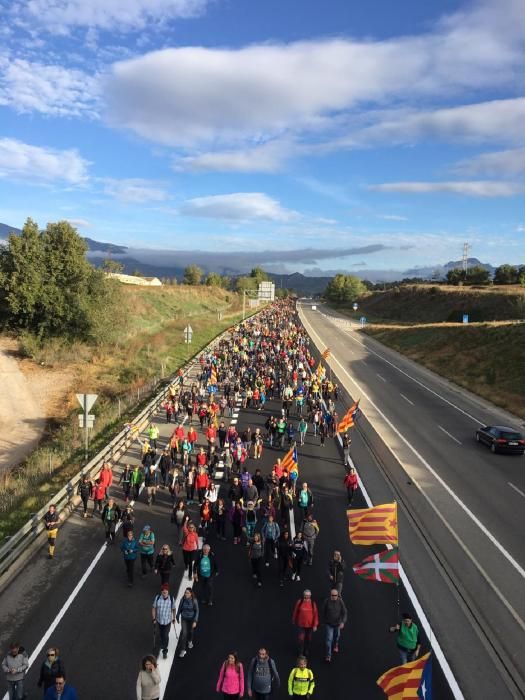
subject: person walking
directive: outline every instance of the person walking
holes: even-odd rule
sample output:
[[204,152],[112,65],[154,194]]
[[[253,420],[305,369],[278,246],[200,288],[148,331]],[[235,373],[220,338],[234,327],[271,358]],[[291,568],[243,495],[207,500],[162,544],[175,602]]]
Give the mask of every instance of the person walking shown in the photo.
[[56,647],[49,647],[46,653],[46,657],[42,664],[40,669],[39,678],[37,683],[38,687],[44,687],[44,695],[48,689],[53,687],[57,677],[64,677],[65,673],[64,665],[59,656],[59,649]]
[[161,581],[161,585],[169,584],[170,573],[175,564],[172,552],[169,545],[165,544],[161,548],[155,559],[154,570],[154,574],[160,574]]
[[48,509],[43,518],[47,532],[48,544],[48,558],[51,560],[54,556],[56,539],[58,534],[58,527],[60,520],[55,504],[51,504]]
[[300,445],[303,446],[305,442],[305,438],[307,433],[307,428],[308,428],[306,420],[302,417],[298,424],[297,433],[298,431],[299,437]]
[[88,517],[88,508],[89,500],[92,494],[93,487],[93,483],[89,479],[87,475],[84,475],[78,485],[77,494],[80,496],[83,507],[83,517],[86,518]]
[[143,480],[143,473],[139,465],[135,465],[132,471],[130,479],[131,479],[131,487],[133,495],[133,499],[136,501],[138,500],[140,492],[140,488],[142,484]]
[[214,519],[216,527],[218,539],[225,541],[226,539],[225,533],[227,514],[227,509],[223,498],[218,498],[216,503],[213,509],[214,513]]
[[347,499],[348,507],[351,507],[352,502],[355,494],[359,486],[358,478],[356,471],[354,467],[350,467],[350,468],[343,481],[345,487],[347,491]]
[[342,594],[344,575],[346,565],[339,550],[335,550],[329,563],[328,570],[331,586],[337,590],[340,596]]
[[154,566],[153,558],[155,549],[155,536],[150,525],[145,525],[142,531],[138,542],[141,561],[142,577],[144,579],[149,568],[150,573],[153,570]]
[[256,583],[257,587],[262,587],[262,580],[261,571],[264,552],[262,540],[260,533],[256,532],[249,543],[249,556],[252,572],[252,576]]
[[285,580],[287,580],[289,576],[291,564],[291,543],[289,530],[285,529],[282,532],[277,544],[278,558],[278,565],[280,586],[283,587]]
[[293,539],[291,545],[292,569],[292,580],[299,581],[303,563],[307,554],[305,541],[304,540],[302,531],[299,531]]
[[257,700],[269,700],[272,691],[280,686],[280,680],[276,665],[267,652],[266,648],[260,648],[256,656],[251,659],[247,675],[247,688],[248,696]]
[[303,482],[301,490],[300,490],[297,498],[297,502],[302,512],[302,517],[303,521],[306,519],[311,509],[313,508],[314,502],[313,494],[311,490],[308,486],[307,482]]
[[119,480],[119,484],[121,484],[123,489],[125,504],[130,500],[131,486],[131,479],[132,471],[130,465],[126,464],[120,476]]
[[128,530],[126,537],[120,544],[120,548],[122,552],[125,565],[128,582],[128,587],[132,587],[134,583],[134,570],[135,562],[137,558],[139,550],[139,545],[135,538],[132,530]]
[[199,545],[199,539],[196,527],[193,523],[189,521],[189,516],[186,516],[186,522],[183,528],[183,536],[182,549],[184,566],[188,573],[188,579],[191,580],[193,578],[194,566]]
[[179,604],[176,616],[177,624],[180,620],[181,627],[180,644],[181,649],[178,657],[183,658],[186,654],[188,649],[193,649],[193,634],[198,622],[199,616],[199,606],[197,601],[191,588],[186,588]]
[[170,594],[168,582],[161,585],[161,593],[155,596],[152,604],[151,613],[153,624],[158,627],[160,648],[164,659],[167,658],[169,639],[169,634],[171,626],[175,621],[175,598]]
[[313,557],[315,549],[315,543],[319,533],[319,527],[317,521],[314,519],[312,514],[309,514],[303,522],[302,529],[304,539],[307,552],[307,565],[312,566],[313,564]]
[[102,520],[105,530],[106,544],[109,545],[114,543],[116,528],[122,516],[121,510],[112,497],[108,501],[104,508],[102,514]]
[[222,692],[223,700],[232,700],[242,698],[244,694],[244,671],[243,664],[239,660],[237,653],[234,651],[229,654],[221,666],[216,686],[216,692]]
[[145,469],[144,478],[144,485],[146,493],[147,502],[148,506],[155,504],[156,495],[158,487],[158,474],[157,469],[155,463],[149,464],[151,465],[146,465]]
[[137,700],[159,700],[161,689],[160,687],[161,679],[160,673],[157,667],[157,659],[152,655],[147,655],[142,659],[141,668],[138,675],[136,685],[136,694]]
[[29,667],[28,656],[23,647],[17,642],[12,642],[9,647],[9,651],[2,661],[2,669],[5,675],[8,689],[8,696],[9,700],[23,700],[26,696],[24,690],[24,679]]
[[78,700],[78,696],[75,688],[66,682],[64,674],[59,674],[55,679],[54,684],[50,687],[49,687],[44,696],[44,700]]
[[98,481],[103,485],[105,490],[104,497],[109,500],[110,494],[110,489],[113,483],[113,472],[110,463],[104,462],[101,470],[98,477]]
[[402,665],[415,660],[419,655],[421,646],[419,629],[417,625],[413,620],[411,614],[404,612],[402,616],[401,622],[389,628],[390,633],[397,632],[396,642]]
[[209,544],[204,544],[202,550],[199,554],[196,561],[194,580],[200,582],[200,602],[209,606],[213,606],[213,599],[214,579],[219,573],[217,561],[214,553],[212,552]]
[[291,671],[288,680],[288,695],[291,697],[311,698],[315,687],[315,682],[313,672],[307,666],[308,662],[306,656],[302,655],[298,657],[296,666]]
[[184,534],[183,529],[186,521],[189,516],[184,502],[181,498],[172,509],[171,522],[177,526],[177,542],[180,546],[183,540]]
[[350,454],[350,447],[352,441],[348,433],[345,433],[342,438],[343,456],[343,463],[346,470],[352,465]]
[[323,618],[325,625],[325,648],[326,650],[325,661],[330,662],[333,653],[339,653],[339,643],[340,633],[347,621],[347,610],[345,604],[336,588],[332,588],[329,598],[325,599],[323,606]]
[[264,544],[265,566],[269,567],[271,558],[277,559],[278,555],[277,549],[277,545],[281,532],[280,528],[273,515],[269,514],[267,519],[261,529],[261,533]]
[[298,652],[300,656],[308,656],[313,632],[316,632],[319,625],[319,617],[317,605],[312,599],[312,595],[310,589],[305,589],[300,599],[295,604],[292,616],[292,623],[298,627]]

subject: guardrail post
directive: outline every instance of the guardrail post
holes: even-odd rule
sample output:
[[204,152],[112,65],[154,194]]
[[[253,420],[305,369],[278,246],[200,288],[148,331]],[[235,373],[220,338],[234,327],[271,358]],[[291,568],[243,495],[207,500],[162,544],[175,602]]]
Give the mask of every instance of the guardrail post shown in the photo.
[[31,527],[33,535],[37,536],[37,531],[39,522],[38,513],[32,513],[30,517],[31,517]]

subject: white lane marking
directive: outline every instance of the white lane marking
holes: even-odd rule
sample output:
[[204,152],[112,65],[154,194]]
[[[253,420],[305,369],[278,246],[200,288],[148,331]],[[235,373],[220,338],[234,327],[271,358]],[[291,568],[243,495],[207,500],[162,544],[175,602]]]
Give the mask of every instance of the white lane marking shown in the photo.
[[224,475],[224,472],[221,470],[217,470],[214,474],[214,480],[219,480],[223,479]]
[[384,382],[386,383],[387,381],[382,375],[378,374],[375,375]]
[[525,498],[525,493],[522,491],[516,486],[510,482],[508,482],[508,485]]
[[230,425],[236,425],[238,421],[237,422],[237,418],[234,418],[234,419],[230,421]]
[[449,437],[458,444],[461,445],[462,445],[461,441],[459,440],[444,428],[440,425],[438,425],[438,428]]
[[482,426],[486,424],[468,412],[464,410],[434,390],[429,387],[421,381],[417,379],[377,352],[373,350],[363,342],[360,341],[353,336],[351,336],[351,340],[359,344],[369,352],[382,360],[387,364],[432,394],[476,423]]
[[[457,504],[479,528],[489,540],[507,560],[518,573],[521,577],[525,579],[525,570],[500,543],[488,529],[457,495],[433,468],[389,419],[372,400],[361,385],[354,379],[334,355],[331,355],[332,361],[338,364],[342,371],[355,386],[361,396],[365,398],[383,420],[398,437],[419,460],[440,484]],[[323,341],[311,326],[311,333],[317,337],[320,347]],[[397,455],[395,450],[390,447],[391,451],[402,464],[402,460]]]
[[411,405],[414,406],[415,404],[406,396],[402,393],[400,393],[400,396]]

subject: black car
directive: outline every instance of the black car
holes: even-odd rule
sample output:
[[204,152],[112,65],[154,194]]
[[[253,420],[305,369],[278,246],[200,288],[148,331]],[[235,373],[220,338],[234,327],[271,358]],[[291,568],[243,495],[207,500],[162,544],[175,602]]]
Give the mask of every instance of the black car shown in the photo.
[[476,431],[476,440],[489,446],[493,453],[500,452],[505,452],[524,455],[525,451],[525,440],[524,436],[514,429],[503,426],[488,426],[480,428]]

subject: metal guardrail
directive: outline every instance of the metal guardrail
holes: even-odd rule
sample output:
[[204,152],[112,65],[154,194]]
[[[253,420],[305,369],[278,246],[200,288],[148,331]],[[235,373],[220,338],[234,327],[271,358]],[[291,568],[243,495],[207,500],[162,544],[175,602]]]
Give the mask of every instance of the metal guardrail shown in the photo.
[[[167,395],[168,388],[179,375],[177,374],[166,380],[166,384],[162,389],[130,424],[131,429],[124,429],[102,450],[91,460],[19,530],[0,548],[0,578],[4,575],[13,564],[39,536],[44,530],[43,517],[48,510],[51,504],[55,504],[62,522],[69,516],[75,505],[74,500],[79,482],[84,475],[91,477],[98,473],[103,463],[109,459],[118,460],[126,451],[133,441],[138,429],[139,433],[149,421]],[[188,361],[182,376],[187,377],[197,361],[197,357],[203,353],[209,352],[232,328],[231,327],[217,336],[207,345],[196,352]]]

